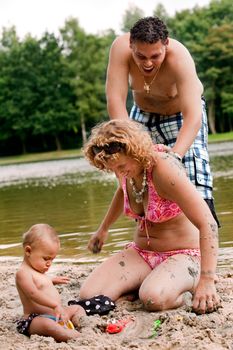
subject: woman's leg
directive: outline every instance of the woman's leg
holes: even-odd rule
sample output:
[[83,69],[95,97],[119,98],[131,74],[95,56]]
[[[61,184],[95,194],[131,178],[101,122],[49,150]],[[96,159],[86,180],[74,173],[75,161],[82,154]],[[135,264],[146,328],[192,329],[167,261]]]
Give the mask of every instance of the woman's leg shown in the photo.
[[29,330],[30,335],[35,334],[45,336],[49,336],[53,337],[56,341],[60,342],[64,341],[65,342],[71,339],[77,338],[81,335],[78,331],[66,328],[56,322],[55,321],[45,317],[37,316],[32,321]]
[[200,258],[182,254],[177,254],[170,257],[155,268],[144,281],[141,286],[139,292],[139,297],[147,309],[151,311],[170,309],[180,307],[183,303],[183,293],[187,291],[192,292],[196,286],[199,280],[200,270]]
[[91,273],[83,284],[80,290],[80,298],[83,299],[90,298],[96,295],[104,294],[113,300],[117,300],[122,295],[131,291],[139,288],[141,284],[151,271],[151,269],[148,265],[133,248],[128,248],[110,257],[100,265]]

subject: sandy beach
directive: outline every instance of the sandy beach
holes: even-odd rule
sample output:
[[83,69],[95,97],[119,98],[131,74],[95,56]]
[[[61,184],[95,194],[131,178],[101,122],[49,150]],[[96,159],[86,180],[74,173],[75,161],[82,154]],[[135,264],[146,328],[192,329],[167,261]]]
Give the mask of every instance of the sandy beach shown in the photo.
[[[0,324],[0,350],[15,350],[38,349],[48,350],[57,349],[61,350],[86,349],[112,350],[135,349],[156,349],[167,350],[171,349],[202,350],[217,350],[226,349],[233,350],[233,267],[220,266],[217,272],[219,280],[217,284],[217,289],[222,301],[221,308],[211,314],[197,315],[190,310],[190,296],[187,292],[187,304],[179,309],[160,312],[148,312],[144,310],[139,300],[131,302],[126,300],[118,302],[116,308],[107,315],[103,316],[95,315],[86,317],[83,321],[80,339],[70,341],[66,343],[57,343],[50,337],[33,336],[29,338],[16,332],[16,320],[22,316],[22,309],[15,285],[15,273],[20,263],[19,259],[11,260],[1,259],[0,274],[1,278],[1,286],[0,303],[1,307]],[[94,267],[94,265],[80,264],[73,264],[69,262],[55,262],[49,273],[51,276],[58,275],[63,275],[70,277],[70,283],[66,285],[61,285],[57,287],[62,296],[63,304],[67,306],[67,300],[78,299],[80,286],[86,277]],[[108,323],[116,320],[130,320],[122,332],[115,334],[108,334],[105,330]],[[153,329],[155,320],[160,320],[161,324],[155,333]]]

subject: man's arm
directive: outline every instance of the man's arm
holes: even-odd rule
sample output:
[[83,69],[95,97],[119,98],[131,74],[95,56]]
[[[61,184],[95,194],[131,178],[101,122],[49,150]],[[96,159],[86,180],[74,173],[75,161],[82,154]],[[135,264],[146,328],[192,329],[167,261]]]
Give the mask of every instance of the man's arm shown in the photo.
[[114,41],[110,50],[108,68],[107,67],[106,90],[107,106],[108,112],[110,119],[121,119],[128,118],[128,113],[126,107],[126,102],[128,91],[129,65],[128,59],[129,53],[129,43],[128,36],[129,35],[125,34]]
[[183,124],[180,130],[175,144],[172,149],[173,152],[177,152],[179,154],[183,157],[190,147],[194,141],[199,130],[201,126],[202,114],[202,106],[201,97],[203,89],[202,85],[198,78],[193,60],[186,48],[182,47],[178,52],[176,57],[172,59],[172,68],[175,74],[177,88],[180,101],[180,110],[183,116]]

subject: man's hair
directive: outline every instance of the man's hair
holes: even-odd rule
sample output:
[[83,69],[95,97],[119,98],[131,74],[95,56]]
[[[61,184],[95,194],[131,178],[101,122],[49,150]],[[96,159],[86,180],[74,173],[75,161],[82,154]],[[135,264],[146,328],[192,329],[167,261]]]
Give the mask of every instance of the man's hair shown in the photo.
[[169,33],[166,26],[162,20],[157,17],[146,17],[138,20],[133,26],[130,31],[130,43],[138,41],[143,42],[150,44],[157,43],[160,39],[165,45]]

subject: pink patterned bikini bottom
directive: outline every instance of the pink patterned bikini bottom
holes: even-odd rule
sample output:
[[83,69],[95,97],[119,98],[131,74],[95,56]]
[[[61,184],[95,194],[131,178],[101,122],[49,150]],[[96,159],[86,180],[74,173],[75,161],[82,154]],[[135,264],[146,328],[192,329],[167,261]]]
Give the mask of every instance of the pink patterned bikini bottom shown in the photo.
[[183,254],[191,256],[195,256],[200,258],[200,249],[181,249],[163,252],[152,251],[141,249],[135,242],[131,242],[126,245],[125,249],[127,249],[131,247],[135,249],[138,253],[150,267],[152,269],[153,269],[158,265],[169,258],[170,257],[177,254]]

